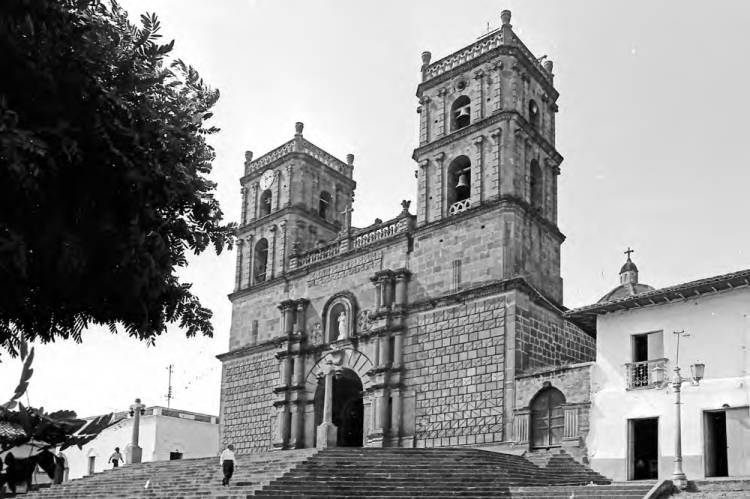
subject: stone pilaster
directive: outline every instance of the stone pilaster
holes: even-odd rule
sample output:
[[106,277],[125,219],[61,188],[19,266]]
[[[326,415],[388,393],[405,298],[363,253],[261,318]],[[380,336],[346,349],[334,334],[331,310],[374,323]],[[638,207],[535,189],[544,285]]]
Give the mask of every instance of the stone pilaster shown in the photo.
[[277,228],[274,224],[268,229],[271,233],[271,242],[267,262],[267,271],[266,269],[267,276],[266,280],[270,280],[274,278],[276,274],[277,244]]
[[472,118],[472,123],[477,122],[485,117],[485,100],[484,81],[485,73],[480,69],[473,74],[475,80],[476,80],[479,91],[479,105],[475,105],[472,110],[474,115]]
[[241,225],[245,225],[247,220],[247,211],[248,191],[247,187],[242,186],[241,191]]
[[280,230],[281,228],[280,243],[281,244],[280,255],[281,260],[280,263],[280,274],[285,274],[287,267],[287,247],[288,241],[287,232],[287,220],[282,220],[279,224]]
[[433,221],[441,218],[446,215],[444,208],[445,202],[444,173],[444,168],[443,163],[446,155],[442,152],[435,155],[434,159],[435,169],[434,167],[435,177],[431,190],[433,199],[432,219],[428,221]]
[[249,254],[245,260],[247,260],[247,286],[248,288],[253,285],[253,281],[255,277],[253,274],[255,263],[255,234],[250,234],[247,238],[247,251]]
[[447,119],[447,105],[446,101],[447,89],[441,88],[438,93],[439,100],[438,105],[440,112],[438,113],[436,127],[436,138],[440,138],[449,133],[449,125]]
[[417,221],[418,225],[424,225],[429,219],[430,206],[429,199],[429,194],[430,186],[428,176],[429,168],[429,160],[423,160],[419,162],[418,179],[418,200]]
[[495,73],[494,77],[493,96],[493,112],[500,112],[504,107],[503,76],[502,78],[503,62],[497,62],[491,67]]
[[274,199],[274,211],[278,211],[281,206],[280,200],[281,202],[281,172],[278,170],[274,170],[274,180],[276,188],[276,192],[273,197]]
[[502,144],[502,131],[500,127],[490,132],[491,141],[489,145],[491,152],[489,160],[491,170],[490,173],[490,187],[487,191],[489,200],[499,197],[502,189],[501,166],[501,162],[502,156],[501,152]]
[[235,288],[235,292],[241,289],[242,284],[243,258],[243,250],[244,242],[242,239],[238,239],[236,245],[237,243],[236,269]]
[[286,206],[291,206],[292,196],[292,175],[293,171],[291,163],[286,166]]
[[480,205],[484,199],[483,190],[483,151],[484,136],[480,136],[475,138],[473,142],[474,146],[474,152],[471,170],[471,186],[470,199],[472,208]]
[[252,209],[250,210],[252,215],[252,220],[256,220],[258,217],[258,202],[259,184],[256,182],[252,184],[251,189],[252,193],[251,197],[252,201]]

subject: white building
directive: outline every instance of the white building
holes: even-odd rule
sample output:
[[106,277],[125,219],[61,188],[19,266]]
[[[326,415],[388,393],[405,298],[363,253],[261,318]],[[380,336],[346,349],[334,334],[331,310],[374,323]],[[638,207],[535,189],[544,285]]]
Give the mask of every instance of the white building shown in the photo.
[[[144,413],[140,418],[139,444],[142,449],[142,462],[174,459],[216,456],[219,451],[219,430],[218,417],[186,411],[155,406],[146,408]],[[108,461],[115,447],[119,447],[121,454],[125,456],[127,444],[131,442],[133,427],[133,419],[126,411],[117,415],[121,420],[105,430],[94,440],[80,449],[76,447],[69,448],[64,451],[68,461],[70,479],[78,478],[113,467]]]
[[705,376],[698,385],[688,380],[682,384],[682,442],[683,468],[689,480],[713,476],[750,476],[750,375],[750,269],[656,290],[638,283],[638,270],[629,257],[621,272],[621,284],[597,303],[567,312],[567,318],[597,335],[597,353],[591,379],[590,429],[586,441],[591,467],[616,481],[652,478],[666,479],[671,477],[674,465],[676,430],[675,392],[668,382],[674,375],[678,336],[675,331],[683,331],[687,334],[679,338],[679,364],[683,377],[690,377],[690,365],[696,363],[705,363]]

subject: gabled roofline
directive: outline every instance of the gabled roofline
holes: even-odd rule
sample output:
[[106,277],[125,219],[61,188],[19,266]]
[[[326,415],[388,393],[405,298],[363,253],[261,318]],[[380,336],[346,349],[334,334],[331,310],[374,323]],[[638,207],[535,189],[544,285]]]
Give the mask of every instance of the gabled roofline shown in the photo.
[[583,328],[596,330],[596,316],[622,310],[627,310],[676,302],[713,294],[738,288],[750,287],[750,268],[731,273],[720,275],[679,284],[613,300],[589,305],[568,311],[563,315]]

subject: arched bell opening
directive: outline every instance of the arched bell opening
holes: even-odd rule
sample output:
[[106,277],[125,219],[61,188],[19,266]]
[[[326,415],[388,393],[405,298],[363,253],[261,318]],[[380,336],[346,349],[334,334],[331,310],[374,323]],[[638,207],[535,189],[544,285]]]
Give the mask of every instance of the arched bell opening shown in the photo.
[[449,208],[455,204],[469,199],[471,194],[471,162],[467,156],[461,155],[454,159],[449,166],[447,174],[447,190],[448,198],[447,200]]
[[471,123],[471,108],[470,106],[471,102],[469,97],[465,95],[462,95],[455,100],[451,107],[451,131],[455,131],[463,128],[467,126]]
[[[343,368],[336,372],[333,379],[332,416],[332,422],[337,428],[337,446],[346,447],[362,447],[364,434],[364,418],[363,385],[357,373],[350,369]],[[316,388],[314,401],[316,429],[323,421],[323,414],[325,394],[325,388],[324,377],[321,377]]]

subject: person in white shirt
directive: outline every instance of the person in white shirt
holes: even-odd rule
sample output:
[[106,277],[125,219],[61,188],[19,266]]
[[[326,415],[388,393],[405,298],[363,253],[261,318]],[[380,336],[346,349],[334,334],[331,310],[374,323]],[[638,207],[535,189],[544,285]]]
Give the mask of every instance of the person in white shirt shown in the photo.
[[235,467],[235,463],[234,446],[230,443],[221,454],[220,457],[220,466],[222,467],[223,475],[222,485],[227,486],[233,474]]

